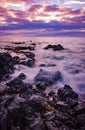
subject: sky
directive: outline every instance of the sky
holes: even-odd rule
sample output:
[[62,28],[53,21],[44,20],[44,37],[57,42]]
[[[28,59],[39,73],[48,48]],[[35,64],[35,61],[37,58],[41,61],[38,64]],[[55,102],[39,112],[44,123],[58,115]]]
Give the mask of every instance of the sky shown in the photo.
[[84,37],[85,35],[85,0],[0,0],[0,36],[14,35],[31,36],[45,36],[49,37],[58,36],[71,36]]

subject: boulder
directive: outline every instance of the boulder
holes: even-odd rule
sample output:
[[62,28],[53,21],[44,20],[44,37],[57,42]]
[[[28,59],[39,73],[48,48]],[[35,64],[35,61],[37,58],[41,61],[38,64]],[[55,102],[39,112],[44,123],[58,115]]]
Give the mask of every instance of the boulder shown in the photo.
[[73,90],[69,85],[65,85],[64,88],[62,88],[58,89],[58,93],[57,93],[59,98],[63,101],[66,101],[68,98],[71,99],[78,101],[78,94],[75,92]]
[[53,84],[60,80],[61,80],[61,72],[57,71],[58,72],[51,72],[41,69],[40,70],[38,73],[35,78],[35,82],[39,82],[39,81],[43,82],[48,86]]
[[47,130],[59,130],[59,129],[54,122],[50,121],[46,121],[45,124],[47,128]]
[[33,59],[29,59],[26,61],[22,61],[19,63],[25,65],[29,67],[33,67],[35,63],[35,58],[31,58]]
[[7,83],[5,84],[10,87],[8,89],[7,87],[7,91],[6,89],[7,93],[11,94],[16,93],[23,93],[24,92],[29,88],[30,84],[27,84],[22,81],[24,79],[25,79],[26,76],[22,73],[18,76],[18,77]]
[[46,50],[51,48],[52,49],[54,50],[52,51],[57,51],[64,50],[63,46],[60,44],[56,45],[49,45],[44,48],[45,50],[46,48]]

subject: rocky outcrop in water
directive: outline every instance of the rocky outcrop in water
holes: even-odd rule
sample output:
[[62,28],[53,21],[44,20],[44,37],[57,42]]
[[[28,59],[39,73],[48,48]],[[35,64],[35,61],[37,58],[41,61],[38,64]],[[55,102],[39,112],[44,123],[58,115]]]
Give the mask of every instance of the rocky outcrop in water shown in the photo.
[[54,50],[52,51],[59,51],[64,50],[63,46],[61,44],[55,45],[50,45],[52,44],[48,45],[45,47],[44,48],[45,50],[52,49]]
[[47,70],[40,69],[39,73],[37,74],[35,78],[35,82],[37,82],[41,81],[42,82],[48,86],[53,84],[62,79],[61,72],[58,71],[53,73],[54,72],[45,71]]
[[12,56],[10,54],[6,53],[0,53],[0,81],[6,79],[4,78],[8,78],[10,73],[12,73],[14,68],[13,65]]

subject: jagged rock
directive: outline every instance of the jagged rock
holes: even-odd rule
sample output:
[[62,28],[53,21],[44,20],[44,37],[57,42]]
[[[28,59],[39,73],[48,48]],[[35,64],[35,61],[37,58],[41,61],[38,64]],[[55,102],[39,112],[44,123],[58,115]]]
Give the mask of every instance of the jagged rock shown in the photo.
[[30,129],[33,130],[45,130],[45,126],[41,118],[39,117],[35,119],[30,125]]
[[53,105],[57,110],[64,111],[69,111],[70,110],[70,106],[69,108],[68,104],[66,104],[66,103],[62,101],[59,101],[54,104]]
[[34,96],[30,98],[28,104],[31,105],[29,106],[33,108],[33,111],[41,112],[44,111],[45,108],[47,104],[48,103],[44,100],[46,99],[42,97],[37,95],[38,96]]
[[50,121],[50,120],[54,119],[55,115],[55,113],[51,111],[52,112],[47,112],[43,115],[46,119],[46,120]]
[[69,114],[61,111],[56,111],[56,117],[59,121],[64,122],[68,120],[70,120],[70,118]]
[[75,108],[74,106],[75,114],[75,115],[84,114],[85,114],[85,102],[81,102],[83,103],[79,103]]
[[77,120],[80,126],[84,125],[85,123],[85,114],[81,114],[77,116]]
[[31,59],[35,57],[35,54],[31,52],[24,52],[24,54],[25,54],[27,58],[31,58]]
[[20,58],[18,56],[14,56],[13,59],[12,59],[14,64],[19,64],[20,62]]
[[46,50],[51,48],[52,49],[55,51],[64,50],[64,49],[61,44],[57,44],[59,45],[49,45],[44,48],[45,50],[46,48]]
[[16,53],[22,50],[35,50],[35,47],[31,46],[17,46],[19,47],[15,47],[14,50]]
[[35,82],[39,82],[39,81],[43,82],[47,85],[51,85],[55,83],[59,80],[61,80],[61,72],[58,71],[53,73],[42,69],[41,68],[38,74],[37,74],[35,78]]
[[20,62],[20,64],[21,64],[25,65],[29,67],[33,67],[35,63],[35,59],[33,57],[32,59],[28,59],[30,60]]
[[7,108],[13,101],[14,100],[14,96],[12,96],[8,98],[7,99],[4,104],[4,107]]
[[5,78],[9,77],[9,74],[13,72],[14,66],[13,68],[12,56],[10,54],[6,53],[0,53],[0,81],[4,79]]
[[36,83],[36,87],[39,91],[40,90],[44,91],[46,89],[47,85],[43,82],[38,82]]
[[59,97],[62,101],[66,101],[68,98],[73,99],[77,101],[78,101],[78,94],[72,90],[72,89],[69,85],[65,85],[64,88],[62,88],[58,89],[58,93],[57,93]]
[[25,75],[21,73],[19,76],[8,83],[5,84],[10,87],[5,91],[8,91],[6,92],[10,94],[17,93],[22,93],[26,91],[30,86],[30,84],[27,84],[22,81],[22,79],[25,79]]
[[19,79],[22,80],[26,79],[26,75],[23,73],[22,73],[17,77],[18,81]]
[[46,121],[45,124],[47,128],[47,130],[59,130],[59,129],[54,122],[50,121]]
[[48,94],[48,96],[52,96],[56,94],[55,93],[54,91],[50,91]]

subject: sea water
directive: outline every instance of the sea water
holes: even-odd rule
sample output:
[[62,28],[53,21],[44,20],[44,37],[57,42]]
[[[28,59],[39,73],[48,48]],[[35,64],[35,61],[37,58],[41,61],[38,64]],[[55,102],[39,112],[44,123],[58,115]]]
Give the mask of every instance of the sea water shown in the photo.
[[[53,72],[60,71],[62,76],[62,80],[57,82],[53,85],[46,89],[48,90],[45,91],[50,92],[48,91],[53,90],[57,92],[58,88],[62,87],[66,84],[70,85],[73,89],[75,91],[78,93],[81,99],[81,100],[85,100],[85,40],[84,38],[76,37],[77,38],[73,37],[68,38],[66,37],[28,37],[8,37],[2,37],[0,40],[0,48],[1,46],[0,52],[5,52],[4,47],[9,46],[24,46],[24,44],[18,45],[13,44],[14,41],[25,41],[25,46],[28,46],[30,43],[30,41],[34,43],[36,43],[36,49],[31,52],[35,53],[35,59],[36,59],[34,67],[29,67],[22,65],[16,65],[15,68],[15,72],[9,77],[14,78],[16,78],[20,73],[24,73],[26,75],[26,79],[25,82],[32,83],[34,82],[34,79],[35,77],[38,73],[40,69],[47,70],[45,71]],[[57,44],[61,44],[65,49],[61,51],[53,51],[52,49],[44,50],[46,49],[42,49],[48,45],[48,44],[57,45]],[[12,56],[18,55],[13,52],[9,51]],[[23,57],[25,56],[20,54],[20,55],[17,56]],[[41,64],[45,64],[45,66],[40,66]]]

